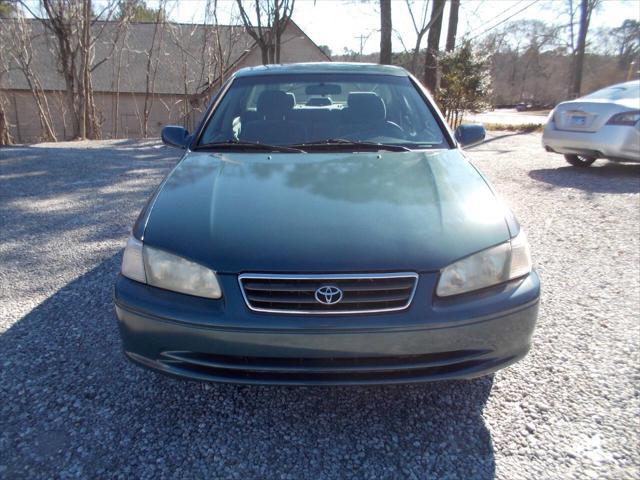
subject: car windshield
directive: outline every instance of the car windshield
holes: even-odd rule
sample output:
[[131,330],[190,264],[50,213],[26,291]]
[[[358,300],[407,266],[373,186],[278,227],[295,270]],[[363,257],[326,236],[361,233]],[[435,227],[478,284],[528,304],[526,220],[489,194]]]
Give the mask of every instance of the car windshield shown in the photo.
[[297,146],[307,151],[314,148],[354,148],[374,148],[378,144],[390,147],[405,147],[414,149],[435,148],[450,148],[442,130],[431,109],[408,77],[370,74],[306,74],[250,76],[235,79],[208,122],[198,142],[198,146],[217,144],[242,148],[243,144],[259,144],[275,146]]
[[625,84],[609,87],[599,90],[583,97],[589,99],[623,100],[631,100],[640,98],[640,82],[634,82],[636,83]]

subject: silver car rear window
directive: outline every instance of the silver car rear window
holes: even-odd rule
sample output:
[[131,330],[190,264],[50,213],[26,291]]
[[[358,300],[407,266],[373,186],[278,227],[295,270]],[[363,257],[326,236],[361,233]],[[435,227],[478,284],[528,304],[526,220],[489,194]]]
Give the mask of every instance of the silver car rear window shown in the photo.
[[584,98],[591,99],[606,99],[611,100],[636,99],[640,98],[640,81],[639,83],[624,85],[618,85],[602,89],[585,96]]

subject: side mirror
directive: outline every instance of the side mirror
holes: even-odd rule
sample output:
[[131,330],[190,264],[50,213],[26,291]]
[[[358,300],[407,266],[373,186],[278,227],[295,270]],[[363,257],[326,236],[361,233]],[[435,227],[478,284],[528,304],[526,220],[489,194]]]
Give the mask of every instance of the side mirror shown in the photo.
[[472,146],[484,141],[486,134],[484,127],[482,125],[474,124],[464,124],[457,127],[455,131],[455,137],[461,147],[465,147]]
[[163,143],[170,146],[179,148],[183,149],[187,148],[190,138],[187,130],[180,126],[173,125],[169,125],[162,128],[161,136]]

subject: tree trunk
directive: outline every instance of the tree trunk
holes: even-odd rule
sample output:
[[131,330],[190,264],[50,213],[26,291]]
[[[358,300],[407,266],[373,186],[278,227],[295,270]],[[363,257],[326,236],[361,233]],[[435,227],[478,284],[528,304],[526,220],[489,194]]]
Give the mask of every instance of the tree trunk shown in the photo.
[[[145,94],[143,110],[142,127],[142,137],[148,138],[148,125],[150,113],[152,107],[155,94],[155,79],[159,62],[162,43],[162,37],[164,29],[164,25],[162,25],[163,31],[159,32],[161,24],[164,20],[164,3],[161,1],[156,15],[151,45],[147,53],[147,57],[145,77]],[[160,34],[159,46],[156,48],[156,39]],[[157,50],[156,60],[154,65],[154,52]]]
[[280,4],[279,0],[274,0],[274,16],[272,26],[272,31],[271,35],[274,40],[273,45],[273,63],[280,63],[280,43],[281,39],[280,10]]
[[119,110],[120,88],[120,84],[122,64],[122,58],[124,47],[126,40],[126,33],[125,36],[125,40],[118,53],[115,87],[114,112],[113,115],[113,129],[112,138],[118,138],[119,130],[118,132],[119,122]]
[[46,97],[38,80],[32,75],[34,74],[29,70],[29,76],[25,75],[28,84],[39,114],[39,119],[44,140],[56,142],[57,140],[52,124],[50,112],[47,105],[45,105]]
[[410,68],[411,73],[417,74],[417,64],[419,53],[421,43],[424,32],[419,32],[416,39],[416,43],[414,49],[412,53]]
[[[22,73],[26,81],[37,109],[42,135],[43,141],[57,141],[53,127],[53,123],[47,100],[38,77],[32,67],[33,59],[32,43],[33,39],[32,33],[29,26],[25,21],[23,17],[19,17],[16,22],[12,24],[12,29],[7,31],[8,37],[1,40],[9,43],[8,54],[13,60],[14,64],[14,68]],[[10,71],[6,66],[6,72]]]
[[460,0],[451,0],[447,34],[446,45],[445,49],[448,52],[454,51],[457,32],[458,19],[458,15],[460,4]]
[[268,58],[269,60],[269,49],[267,44],[262,42],[263,41],[257,41],[259,49],[260,47],[261,56],[261,60],[263,65],[267,65],[269,63]]
[[12,139],[10,134],[8,121],[7,120],[7,116],[6,112],[4,108],[4,98],[0,98],[0,145],[8,145],[12,143]]
[[590,9],[589,0],[581,0],[580,20],[577,45],[573,60],[570,90],[569,95],[570,98],[575,98],[580,96],[581,85],[587,33],[589,24],[590,14]]
[[424,81],[425,87],[434,95],[438,88],[438,61],[439,45],[442,23],[442,10],[445,0],[434,0],[432,6],[431,21],[430,19],[431,26],[429,30],[427,42],[427,49],[425,58]]
[[75,83],[73,80],[69,80],[65,75],[65,84],[66,88],[65,93],[65,99],[66,107],[71,117],[71,138],[78,138],[79,134],[79,124],[74,95],[75,87],[74,88]]
[[379,64],[391,64],[392,48],[391,35],[392,29],[391,6],[391,0],[380,0],[381,29],[380,46],[380,55]]
[[[270,0],[266,1],[258,0],[253,0],[253,4],[255,8],[255,14],[254,19],[250,18],[245,8],[246,0],[236,0],[242,22],[245,28],[245,30],[258,45],[261,51],[262,64],[277,63],[281,62],[281,35],[286,28],[292,14],[295,0]],[[266,19],[266,25],[262,25]]]
[[90,137],[89,118],[89,113],[88,109],[89,101],[88,95],[89,89],[88,81],[89,71],[89,63],[90,35],[89,31],[90,25],[90,0],[85,0],[83,4],[82,27],[82,34],[80,44],[81,48],[80,52],[81,64],[81,78],[79,82],[80,89],[79,96],[81,102],[80,107],[81,118],[80,133],[81,138],[85,139]]

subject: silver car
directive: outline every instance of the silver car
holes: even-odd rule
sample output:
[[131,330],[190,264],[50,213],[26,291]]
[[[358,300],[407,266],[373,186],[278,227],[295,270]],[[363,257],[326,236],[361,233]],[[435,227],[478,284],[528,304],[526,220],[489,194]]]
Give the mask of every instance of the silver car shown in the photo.
[[549,116],[542,138],[542,144],[547,151],[564,154],[565,158],[571,165],[585,167],[590,165],[597,159],[602,158],[618,162],[640,162],[640,79],[611,86],[574,100],[558,104]]

